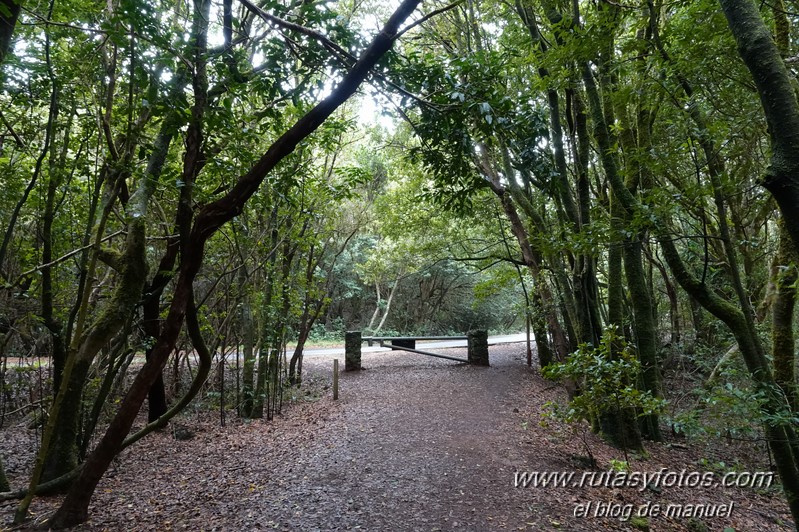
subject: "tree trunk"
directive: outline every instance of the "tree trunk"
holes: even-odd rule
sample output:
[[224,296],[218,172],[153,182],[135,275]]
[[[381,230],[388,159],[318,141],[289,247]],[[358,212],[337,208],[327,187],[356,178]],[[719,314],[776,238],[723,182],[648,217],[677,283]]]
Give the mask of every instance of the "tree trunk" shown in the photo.
[[55,479],[69,472],[78,465],[78,442],[80,417],[84,384],[91,364],[91,360],[81,360],[75,362],[66,385],[66,389],[62,401],[62,405],[56,419],[51,446],[47,454],[42,475],[42,481],[47,482]]
[[[161,259],[157,272],[146,288],[144,295],[142,324],[144,331],[153,342],[159,337],[161,326],[160,312],[162,294],[167,285],[172,279],[180,245],[178,239],[170,238],[165,252]],[[151,179],[158,180],[161,175],[175,131],[182,121],[179,111],[169,114],[164,121],[154,142],[154,149],[148,161],[146,173]],[[148,422],[153,422],[163,415],[168,409],[163,373],[160,373],[148,394]],[[181,68],[174,80],[169,95],[175,100],[184,89],[187,69]],[[152,346],[145,351],[146,359],[151,358]],[[176,234],[180,231],[176,220]]]
[[[624,308],[623,260],[623,248],[621,242],[612,240],[608,252],[607,291],[609,327],[614,329],[617,338],[623,338]],[[599,423],[602,435],[615,446],[624,449],[639,450],[643,448],[641,437],[634,411],[630,409],[615,409],[604,413],[600,416]],[[611,201],[611,232],[615,235],[621,235],[621,228],[622,220],[617,216],[620,209],[614,196]],[[613,345],[610,356],[615,359],[621,351],[622,346]]]
[[306,297],[305,303],[306,307],[299,327],[297,344],[290,361],[289,374],[289,381],[291,385],[299,385],[302,381],[303,351],[313,326],[327,305],[326,294],[315,302],[315,306],[312,310],[307,307],[311,304],[311,297]]
[[[255,356],[254,348],[256,343],[255,326],[250,298],[245,287],[242,295],[241,312],[241,327],[243,331],[242,349],[243,353],[242,386],[242,397],[239,411],[239,415],[243,417],[252,417],[254,393],[254,378]],[[244,267],[240,271],[240,280],[244,282]],[[242,282],[242,287],[247,286]]]
[[376,279],[375,283],[376,297],[375,309],[367,326],[367,329],[372,330],[373,325],[379,315],[382,300],[379,282]]
[[386,301],[386,305],[382,316],[378,326],[372,331],[376,334],[381,330],[385,323],[389,314],[393,300],[395,294],[402,274],[401,270],[398,274],[392,287],[390,290],[389,295]]
[[[140,216],[133,216],[129,224],[125,255],[120,257],[116,265],[119,269],[119,282],[110,301],[95,320],[77,340],[69,355],[63,377],[65,382],[55,399],[42,440],[41,448],[31,478],[28,496],[20,504],[14,520],[20,522],[25,518],[29,504],[50,455],[55,452],[60,460],[66,459],[63,453],[77,453],[77,444],[71,432],[73,426],[77,426],[77,412],[80,407],[83,383],[88,369],[99,350],[111,340],[122,328],[139,302],[147,274],[144,216],[146,212],[147,193],[143,191],[139,200],[143,202],[132,209],[141,209]],[[145,182],[144,186],[149,188],[151,184]]]
[[[194,300],[193,292],[189,297],[186,314],[186,329],[193,347],[199,358],[199,364],[190,386],[186,393],[176,402],[160,417],[124,440],[121,448],[126,448],[151,432],[165,426],[171,419],[182,411],[203,388],[211,368],[213,359],[211,352],[208,348],[202,336]],[[225,363],[221,359],[220,364]]]
[[257,360],[257,373],[255,383],[255,389],[252,395],[252,408],[247,412],[247,416],[253,418],[262,418],[266,393],[270,354],[274,346],[276,336],[277,312],[273,305],[273,297],[276,284],[277,272],[275,267],[279,240],[279,233],[277,225],[278,207],[276,203],[272,209],[270,217],[271,238],[270,245],[270,251],[265,263],[265,285],[263,289],[263,299],[261,307],[260,334],[260,342]]
[[[596,276],[596,258],[588,254],[579,254],[576,261],[574,278],[575,297],[578,307],[578,320],[580,324],[580,331],[579,342],[598,346],[602,335],[602,327],[599,308],[599,294]],[[578,91],[573,91],[572,95],[577,158],[576,159],[578,171],[577,180],[577,192],[581,231],[591,223],[590,209],[591,205],[591,198],[588,171],[590,156],[590,142],[587,124],[587,115],[582,97]]]
[[1,9],[0,10],[0,66],[4,61],[6,56],[10,49],[11,41],[18,18],[21,11],[22,0],[0,0]]
[[[534,280],[534,302],[539,303],[542,316],[545,320],[548,333],[552,336],[553,350],[548,350],[555,361],[565,360],[569,352],[569,343],[557,315],[557,303],[545,280],[541,270],[540,259],[530,244],[527,232],[517,210],[510,192],[501,186],[498,179],[494,179],[489,185],[499,199],[504,212],[509,221],[511,230],[518,242],[522,252],[522,257]],[[534,323],[534,332],[537,340],[541,336],[542,328]],[[539,358],[542,365],[547,357],[539,345]]]
[[[753,77],[764,110],[771,142],[771,163],[763,179],[763,186],[772,193],[780,208],[787,233],[791,236],[795,250],[799,248],[799,106],[793,84],[777,45],[754,3],[750,0],[720,0],[720,4],[737,43],[739,53]],[[793,428],[780,426],[769,426],[769,440],[795,524],[799,527],[799,472],[796,455],[791,453],[791,447],[795,447],[795,441],[789,437]],[[756,365],[750,368],[756,380],[765,371]],[[742,347],[742,351],[749,367],[749,358]]]
[[4,468],[2,458],[0,458],[0,492],[6,492],[10,491],[10,487]]
[[779,243],[777,259],[777,269],[775,281],[776,293],[772,309],[773,316],[772,331],[772,355],[774,362],[774,372],[776,381],[784,391],[793,412],[799,412],[799,400],[795,375],[795,354],[794,313],[796,296],[797,270],[797,253],[782,221],[779,223]]
[[41,261],[43,265],[41,272],[41,313],[43,323],[50,333],[52,351],[51,351],[53,366],[53,394],[56,395],[61,385],[61,380],[66,360],[66,350],[63,326],[60,320],[56,318],[54,311],[53,276],[54,267],[50,264],[53,260],[53,238],[52,229],[55,216],[55,201],[56,193],[60,185],[60,170],[63,166],[68,144],[69,130],[68,126],[63,145],[64,156],[57,162],[51,154],[50,171],[44,211],[42,218],[42,254]]
[[[657,328],[655,321],[651,294],[647,284],[642,261],[642,240],[626,239],[624,245],[624,262],[626,278],[632,306],[634,319],[634,331],[639,359],[641,363],[641,372],[642,388],[658,398],[662,397],[662,389],[660,368],[657,358],[658,345]],[[659,419],[657,414],[650,414],[641,418],[643,436],[654,441],[662,441],[662,436],[659,425]]]
[[[670,340],[673,346],[682,342],[682,336],[680,322],[680,318],[679,303],[677,291],[664,266],[660,261],[651,256],[651,252],[647,252],[650,263],[659,271],[665,287],[670,306],[670,321],[672,325]],[[701,312],[701,308],[692,300],[691,308],[693,317],[693,311]],[[699,318],[701,321],[701,313]]]
[[[126,326],[105,356],[105,360],[99,364],[98,373],[102,367],[105,367],[105,374],[96,394],[89,414],[81,416],[82,425],[78,434],[80,440],[78,450],[78,458],[81,463],[85,459],[91,440],[108,398],[118,377],[124,377],[120,373],[123,367],[127,368],[132,358],[132,350],[126,349],[127,339],[130,335],[130,327]],[[83,402],[87,402],[85,397]]]

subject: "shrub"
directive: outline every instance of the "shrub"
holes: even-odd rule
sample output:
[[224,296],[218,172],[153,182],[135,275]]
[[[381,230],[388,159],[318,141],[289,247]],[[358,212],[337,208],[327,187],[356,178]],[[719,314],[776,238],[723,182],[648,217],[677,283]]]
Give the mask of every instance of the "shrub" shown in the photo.
[[638,416],[662,413],[666,401],[653,397],[650,392],[641,390],[636,387],[640,371],[640,363],[624,340],[615,332],[613,327],[609,327],[603,334],[599,347],[584,343],[562,363],[553,363],[544,368],[542,372],[545,378],[556,381],[571,381],[577,384],[579,391],[570,401],[566,409],[551,405],[554,416],[566,422],[573,423],[584,419],[593,422],[603,414],[624,409],[633,409]]

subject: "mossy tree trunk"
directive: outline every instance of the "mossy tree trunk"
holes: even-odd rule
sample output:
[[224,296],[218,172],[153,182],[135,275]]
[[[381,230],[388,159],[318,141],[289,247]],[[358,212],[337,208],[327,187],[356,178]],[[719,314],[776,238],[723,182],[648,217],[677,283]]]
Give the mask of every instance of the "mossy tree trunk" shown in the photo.
[[41,482],[47,482],[55,479],[69,472],[78,465],[79,448],[78,443],[80,432],[79,424],[83,398],[83,390],[87,375],[91,364],[91,360],[77,360],[74,365],[68,379],[62,384],[65,388],[61,405],[53,429],[54,435],[50,449],[46,457]]
[[[612,195],[610,212],[611,220],[611,233],[620,237],[612,241],[608,250],[607,271],[607,298],[609,327],[615,328],[615,336],[623,339],[624,307],[623,252],[621,233],[623,221],[619,216],[620,207],[616,198]],[[640,431],[637,422],[634,411],[630,409],[615,409],[603,413],[598,421],[602,435],[614,445],[620,448],[638,450],[643,448]],[[611,357],[615,358],[622,351],[622,346],[613,343]]]
[[[597,65],[601,86],[601,100],[591,87],[587,88],[589,99],[596,108],[600,100],[603,113],[593,112],[597,143],[605,155],[602,160],[603,167],[619,205],[618,213],[622,220],[620,225],[625,231],[622,246],[623,265],[633,321],[632,334],[638,358],[641,364],[640,387],[655,397],[662,397],[662,388],[659,364],[657,358],[658,344],[653,297],[648,284],[643,264],[643,242],[646,237],[646,229],[630,230],[635,224],[634,218],[639,206],[635,198],[640,191],[650,186],[652,180],[648,167],[640,162],[639,153],[648,153],[651,149],[649,133],[650,119],[646,101],[629,102],[616,97],[619,89],[618,75],[613,64],[616,30],[623,20],[618,5],[599,5],[600,19],[609,28],[613,28],[599,46]],[[654,441],[662,441],[658,414],[650,414],[641,419],[642,435]],[[612,150],[616,142],[621,146],[624,157],[625,178],[618,174],[622,163]],[[644,70],[643,61],[636,61],[634,68],[639,71]],[[613,134],[608,124],[620,126],[618,135]],[[642,78],[647,74],[640,71]]]
[[[43,437],[41,447],[31,479],[28,496],[20,504],[15,520],[19,522],[25,517],[30,500],[43,473],[63,469],[64,465],[59,460],[71,466],[77,458],[77,427],[86,374],[97,353],[123,328],[139,301],[145,283],[147,270],[145,248],[144,205],[138,204],[132,209],[143,209],[140,216],[130,216],[125,254],[113,259],[106,257],[113,264],[118,273],[119,281],[112,298],[97,318],[76,340],[70,351],[65,368],[61,388],[54,401]],[[147,202],[147,192],[143,192],[138,201]]]
[[[599,345],[603,330],[599,307],[599,293],[596,275],[596,257],[587,253],[582,253],[577,256],[574,281],[575,299],[578,307],[579,339],[581,343],[589,343],[595,346]],[[581,231],[591,226],[591,195],[589,181],[590,139],[587,124],[587,115],[583,99],[579,91],[573,90],[571,94],[573,113],[576,158],[577,168],[577,194],[579,210],[579,225]]]
[[[633,239],[627,239],[624,243],[624,266],[634,319],[634,329],[635,342],[641,366],[641,388],[649,392],[655,397],[662,397],[662,390],[661,373],[657,357],[658,347],[657,328],[655,319],[651,293],[647,284],[643,264],[642,241],[640,237]],[[659,416],[655,414],[648,414],[641,419],[641,425],[643,436],[654,441],[663,441],[659,423]]]
[[[278,208],[277,204],[273,207],[270,217],[271,236],[270,249],[264,269],[265,280],[260,311],[261,315],[260,320],[259,346],[257,360],[257,375],[255,375],[255,388],[251,391],[252,401],[252,407],[246,413],[248,418],[263,418],[267,389],[267,381],[269,373],[269,358],[276,340],[277,318],[278,312],[274,305],[274,294],[278,273],[276,267],[279,239],[279,233],[277,225]],[[253,378],[251,374],[246,374],[247,379]],[[245,390],[248,385],[245,379]]]
[[[99,352],[123,327],[129,319],[140,299],[147,273],[144,216],[136,217],[135,213],[144,211],[155,183],[146,183],[137,198],[129,205],[128,233],[122,253],[100,247],[107,222],[127,174],[124,165],[119,165],[124,169],[113,172],[105,168],[107,182],[102,214],[95,228],[94,242],[88,262],[86,279],[91,279],[102,261],[117,273],[117,284],[110,299],[94,320],[89,323],[90,294],[92,287],[85,283],[76,304],[77,314],[76,324],[60,377],[60,384],[53,400],[33,474],[29,491],[33,492],[43,474],[46,482],[68,472],[77,464],[78,458],[81,408],[85,381],[92,363]],[[22,501],[15,520],[23,519],[30,501],[26,498]]]
[[772,309],[773,322],[772,327],[772,357],[774,361],[774,371],[775,379],[784,391],[793,412],[799,412],[799,400],[795,372],[795,349],[794,318],[798,276],[797,271],[797,254],[783,222],[779,224],[779,244],[777,258],[777,269],[775,281],[776,291]]
[[[637,355],[641,365],[640,388],[650,393],[654,398],[663,398],[661,371],[658,356],[659,342],[655,312],[654,297],[644,269],[643,243],[649,234],[645,229],[629,233],[624,239],[623,248],[623,259],[626,281],[634,323],[632,328]],[[640,154],[651,153],[652,149],[649,132],[650,116],[648,110],[640,104],[634,120],[627,120],[620,139],[626,153],[633,154],[626,162],[628,170],[625,186],[633,194],[649,188],[652,182],[651,172],[648,166],[640,163]],[[662,441],[663,437],[660,429],[659,416],[653,413],[640,418],[642,436],[653,441]],[[633,226],[632,211],[624,209],[625,227]]]

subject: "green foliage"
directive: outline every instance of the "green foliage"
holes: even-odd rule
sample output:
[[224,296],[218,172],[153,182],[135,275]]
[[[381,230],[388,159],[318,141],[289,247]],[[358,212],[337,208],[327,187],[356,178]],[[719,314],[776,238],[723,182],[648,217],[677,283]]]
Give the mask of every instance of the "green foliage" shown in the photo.
[[611,470],[619,472],[630,472],[630,466],[628,462],[623,460],[609,459],[609,465]]
[[309,342],[314,345],[324,345],[328,344],[333,345],[341,344],[344,340],[345,326],[340,318],[336,318],[331,324],[329,328],[324,324],[320,323],[316,323],[312,328],[309,338]]
[[654,398],[651,393],[639,390],[636,386],[640,372],[640,364],[624,341],[610,327],[603,333],[599,347],[583,344],[562,363],[553,363],[542,370],[543,375],[548,379],[560,382],[567,380],[577,383],[581,391],[564,408],[550,402],[551,415],[570,423],[582,420],[592,421],[597,419],[603,414],[624,409],[634,409],[639,416],[643,416],[662,412],[665,406],[665,400]]
[[674,431],[691,438],[704,439],[711,437],[720,438],[757,438],[765,423],[782,423],[795,424],[799,423],[799,418],[786,407],[780,411],[772,414],[765,414],[765,407],[772,394],[783,395],[780,390],[764,387],[756,388],[749,382],[748,373],[736,364],[723,370],[717,379],[717,383],[708,388],[697,388],[692,391],[696,401],[695,407],[674,414],[668,419]]

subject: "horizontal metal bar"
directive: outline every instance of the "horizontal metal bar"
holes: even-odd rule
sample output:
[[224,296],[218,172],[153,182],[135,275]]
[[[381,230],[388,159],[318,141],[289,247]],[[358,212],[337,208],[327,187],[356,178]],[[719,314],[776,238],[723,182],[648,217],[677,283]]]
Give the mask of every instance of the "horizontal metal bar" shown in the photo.
[[467,359],[458,358],[445,355],[438,354],[405,347],[393,345],[383,345],[382,340],[380,343],[381,347],[391,348],[397,350],[402,350],[412,352],[418,354],[440,358],[456,361],[464,363],[468,363]]
[[362,337],[362,341],[372,342],[377,341],[406,340],[423,340],[437,341],[454,340],[467,340],[468,336],[438,336],[396,337],[384,337]]

